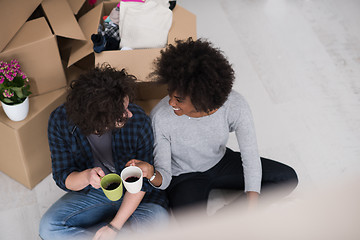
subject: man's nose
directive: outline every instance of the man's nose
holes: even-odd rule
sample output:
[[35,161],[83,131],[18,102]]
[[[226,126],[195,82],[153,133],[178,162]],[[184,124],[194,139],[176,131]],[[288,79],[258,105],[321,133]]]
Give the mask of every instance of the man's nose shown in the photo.
[[130,119],[133,115],[131,111],[129,110],[127,110],[128,119],[129,117]]

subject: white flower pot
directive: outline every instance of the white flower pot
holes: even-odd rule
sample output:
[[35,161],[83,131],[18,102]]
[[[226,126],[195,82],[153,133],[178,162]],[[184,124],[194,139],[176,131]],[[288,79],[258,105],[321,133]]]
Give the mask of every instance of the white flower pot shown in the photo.
[[29,109],[29,98],[27,97],[22,103],[14,105],[8,105],[2,102],[1,103],[4,111],[8,117],[10,119],[13,121],[21,121],[25,119],[27,117]]

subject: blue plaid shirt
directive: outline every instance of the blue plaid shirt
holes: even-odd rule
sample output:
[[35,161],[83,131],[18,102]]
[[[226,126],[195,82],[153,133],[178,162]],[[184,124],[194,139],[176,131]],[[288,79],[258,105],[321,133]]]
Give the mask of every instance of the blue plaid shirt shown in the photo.
[[[51,113],[48,124],[48,137],[51,154],[53,177],[57,185],[65,191],[71,191],[65,187],[65,181],[69,174],[75,171],[79,172],[94,167],[94,160],[91,147],[85,135],[82,134],[79,128],[67,120],[66,111],[64,105],[61,105]],[[112,131],[112,150],[116,173],[119,174],[129,160],[134,159],[138,159],[153,164],[153,142],[154,142],[150,119],[139,106],[130,103],[128,108],[134,116],[130,117],[124,127]],[[142,202],[158,204],[168,209],[168,202],[164,191],[156,189],[149,184],[148,181],[144,181],[142,191],[146,192]],[[89,185],[81,191],[87,191],[93,186]]]

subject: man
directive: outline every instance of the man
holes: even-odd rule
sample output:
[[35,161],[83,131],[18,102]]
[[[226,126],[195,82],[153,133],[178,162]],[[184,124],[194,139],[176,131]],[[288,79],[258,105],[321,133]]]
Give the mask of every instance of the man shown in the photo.
[[40,225],[40,236],[44,239],[92,239],[114,239],[119,231],[126,227],[137,232],[150,224],[155,224],[168,218],[167,207],[167,200],[163,191],[154,188],[145,180],[142,189],[139,193],[133,194],[126,192],[120,200],[113,202],[106,198],[100,187],[101,177],[111,172],[119,174],[129,160],[138,159],[151,164],[153,163],[153,136],[149,118],[139,106],[131,103],[134,96],[135,77],[127,74],[124,70],[118,71],[105,64],[81,75],[78,79],[71,82],[66,102],[64,105],[58,107],[50,116],[48,128],[48,135],[52,161],[53,177],[58,186],[68,192],[53,205],[43,216]]

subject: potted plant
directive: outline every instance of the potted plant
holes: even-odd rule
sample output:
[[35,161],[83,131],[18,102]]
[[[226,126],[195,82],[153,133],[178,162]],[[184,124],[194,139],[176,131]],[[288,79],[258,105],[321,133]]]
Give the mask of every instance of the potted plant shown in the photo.
[[28,113],[29,108],[29,104],[28,97],[31,94],[30,89],[29,80],[27,76],[21,71],[19,62],[14,59],[9,63],[0,60],[0,98],[1,104],[6,114],[11,120],[16,121],[20,121],[25,119]]

